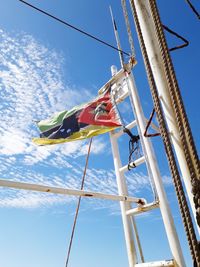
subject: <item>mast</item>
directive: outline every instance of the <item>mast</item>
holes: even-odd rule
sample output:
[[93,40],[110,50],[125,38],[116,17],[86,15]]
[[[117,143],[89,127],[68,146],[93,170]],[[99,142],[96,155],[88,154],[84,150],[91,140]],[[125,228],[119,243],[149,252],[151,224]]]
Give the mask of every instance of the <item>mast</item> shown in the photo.
[[192,193],[191,174],[189,168],[184,151],[183,144],[181,140],[180,135],[179,129],[177,125],[177,120],[175,115],[169,90],[168,80],[167,79],[163,64],[162,57],[159,46],[158,39],[155,32],[155,27],[150,10],[149,1],[143,0],[130,0],[131,7],[137,14],[140,26],[143,39],[150,64],[155,81],[160,100],[163,110],[168,127],[171,139],[177,158],[180,168],[185,185],[189,200],[196,223],[197,228],[200,235],[200,229],[198,226],[196,219],[196,212],[195,205],[193,199],[194,197]]
[[[144,263],[144,258],[135,222],[134,214],[135,210],[131,208],[131,204],[120,202],[121,211],[128,257],[130,267],[143,266],[172,266],[185,267],[185,263],[179,241],[176,231],[173,219],[167,199],[154,151],[150,139],[144,137],[143,135],[146,126],[146,122],[137,90],[134,78],[131,72],[131,68],[130,64],[124,64],[123,54],[119,53],[121,66],[124,71],[125,77],[124,79],[132,105],[133,112],[135,117],[135,124],[137,127],[141,142],[144,155],[144,162],[146,163],[149,176],[151,176],[158,196],[158,202],[149,205],[149,207],[160,207],[160,209],[168,240],[171,251],[174,261],[169,265],[166,261],[162,263]],[[117,139],[118,137],[115,132],[111,132],[110,135],[115,169],[119,194],[123,195],[128,193],[125,177],[122,171],[121,161],[119,151]],[[143,263],[141,265],[136,263],[138,262],[136,250],[136,245],[134,241],[133,234],[130,223],[130,218],[132,218],[135,236],[141,258]],[[120,42],[116,24],[112,12],[111,8],[110,8],[114,31],[118,49],[121,50]],[[112,92],[118,87],[117,82],[114,89]],[[112,75],[116,75],[115,71]],[[158,264],[156,265],[149,265],[151,264]]]

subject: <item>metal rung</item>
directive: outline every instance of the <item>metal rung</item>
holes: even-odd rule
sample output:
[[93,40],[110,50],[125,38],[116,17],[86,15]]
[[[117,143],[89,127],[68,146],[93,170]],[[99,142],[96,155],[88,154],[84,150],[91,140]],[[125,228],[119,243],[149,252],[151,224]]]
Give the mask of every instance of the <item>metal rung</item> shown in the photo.
[[136,264],[135,267],[165,267],[163,266],[170,267],[175,267],[174,261],[172,260],[168,260],[164,261],[160,261],[154,262],[142,263]]
[[113,76],[112,77],[107,83],[102,86],[98,92],[98,94],[101,94],[112,85],[118,82],[119,80],[124,78],[124,70],[122,69],[120,70]]
[[142,206],[136,207],[138,208],[131,209],[126,211],[126,215],[131,216],[129,215],[134,215],[142,213],[148,211],[152,210],[159,207],[159,202],[157,201],[158,202],[154,202],[146,204]]
[[[145,158],[143,155],[142,157],[138,159],[131,163],[130,162],[130,167],[132,167],[133,168],[138,166],[145,162]],[[126,165],[124,166],[119,169],[121,171],[119,172],[124,172],[128,170],[128,165]]]
[[[113,136],[116,138],[118,138],[124,134],[124,132],[122,128],[120,131],[119,129],[119,131],[114,133]],[[125,127],[128,129],[131,129],[137,125],[137,123],[135,119],[134,121],[133,121]]]
[[129,92],[125,92],[119,96],[118,97],[116,100],[116,102],[117,104],[123,102],[121,101],[125,101],[123,100],[129,96]]

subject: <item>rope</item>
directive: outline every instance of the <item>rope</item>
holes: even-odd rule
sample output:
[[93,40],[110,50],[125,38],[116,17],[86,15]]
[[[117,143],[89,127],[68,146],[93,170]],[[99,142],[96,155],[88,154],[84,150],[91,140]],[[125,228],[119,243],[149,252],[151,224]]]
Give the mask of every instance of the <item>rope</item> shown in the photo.
[[147,53],[137,14],[134,1],[130,0],[131,5],[134,18],[141,48],[146,69],[153,99],[156,112],[160,128],[161,135],[164,143],[165,149],[169,164],[176,192],[181,213],[189,245],[192,256],[194,262],[198,263],[198,267],[199,267],[199,251],[198,244],[195,233],[186,198],[185,196],[181,179],[176,162],[172,146],[168,132],[161,105],[154,78]]
[[145,137],[153,137],[160,136],[160,133],[148,134],[148,130],[150,126],[155,113],[155,108],[153,108],[153,110],[147,123],[144,134]]
[[[69,266],[68,265],[69,260],[71,251],[72,244],[75,230],[76,225],[79,212],[80,205],[81,201],[81,196],[79,196],[76,210],[75,214],[74,221],[72,229],[71,238],[70,236],[70,241],[68,249],[66,262],[65,267]],[[93,138],[91,138],[89,144],[86,160],[84,171],[82,178],[81,187],[80,189],[83,190],[85,178],[88,165],[88,162],[91,149],[92,142]]]
[[[136,168],[136,166],[134,162],[137,158],[139,158],[140,153],[139,144],[139,139],[140,139],[139,135],[135,136],[133,137],[135,138],[130,138],[129,143],[129,155],[128,164],[128,168],[129,172],[132,168]],[[132,156],[134,155],[135,157]]]
[[169,49],[170,52],[176,50],[183,48],[189,45],[189,41],[187,40],[183,37],[177,33],[172,30],[168,27],[162,24],[163,28],[168,32],[175,36],[179,39],[181,39],[184,43],[184,44],[170,48]]
[[121,0],[121,4],[123,9],[124,18],[125,18],[126,27],[128,35],[129,42],[131,50],[131,56],[135,58],[135,54],[136,56],[135,52],[134,43],[132,36],[130,24],[128,16],[127,8],[126,4],[126,0]]
[[[135,159],[139,158],[140,152],[139,142],[140,138],[139,135],[135,135],[127,128],[126,127],[124,120],[119,109],[115,99],[115,93],[111,88],[111,93],[112,101],[114,105],[116,111],[119,118],[120,119],[123,130],[123,132],[127,134],[130,137],[129,142],[129,148],[128,165],[128,170],[130,171],[131,169],[136,167],[135,163],[134,165],[134,160],[137,160]],[[133,160],[133,154],[135,157]]]
[[72,25],[65,21],[60,19],[41,9],[23,0],[19,0],[19,1],[41,13],[48,16],[49,17],[71,28],[76,31],[77,31],[82,34],[85,35],[90,38],[95,40],[96,41],[101,43],[111,48],[128,56],[130,56],[130,54],[124,51],[119,49],[112,45],[98,38],[91,34],[87,33],[87,32],[80,29],[75,26]]
[[[128,16],[128,13],[126,4],[126,0],[121,0],[121,5],[122,7],[125,20],[127,32],[128,34],[129,42],[132,54],[132,56],[130,60],[130,64],[133,66],[135,63],[135,59],[136,55],[135,53],[134,42],[132,36],[130,24]],[[150,177],[149,178],[150,183],[154,197],[155,201],[159,200],[158,199],[158,196],[154,181],[152,177],[153,176],[152,173],[148,160],[146,161],[147,165],[147,169]],[[134,145],[131,150],[131,145],[132,146],[129,142],[129,159],[128,170],[129,168],[129,171],[132,166],[130,164],[131,158],[132,156],[130,150],[134,151]],[[144,152],[145,150],[145,146],[144,146],[142,138],[140,139]],[[127,76],[126,78],[126,82],[129,89],[128,88],[130,94],[129,82],[128,84]],[[138,155],[139,153],[139,147],[138,141],[136,145],[138,147],[137,150]],[[131,102],[133,110],[134,110],[134,106],[131,98]],[[138,127],[138,131],[142,137],[142,133]],[[128,75],[131,73],[126,72],[126,75]],[[133,164],[133,168],[135,167]],[[146,153],[147,152],[143,153],[146,154]]]

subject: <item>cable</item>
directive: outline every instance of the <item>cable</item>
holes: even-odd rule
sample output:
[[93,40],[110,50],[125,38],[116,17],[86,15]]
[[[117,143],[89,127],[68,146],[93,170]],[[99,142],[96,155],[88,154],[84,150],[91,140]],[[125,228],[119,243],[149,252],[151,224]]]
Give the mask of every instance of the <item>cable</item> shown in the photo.
[[[76,225],[79,212],[80,205],[81,201],[81,196],[79,196],[76,210],[75,214],[74,221],[72,229],[71,238],[70,236],[70,241],[68,249],[67,257],[66,261],[65,266],[66,267],[68,266],[68,264],[70,256],[72,244],[75,230]],[[82,179],[81,186],[81,190],[83,190],[85,178],[88,165],[88,162],[91,149],[92,142],[93,138],[91,138],[89,144],[86,160],[85,167]]]
[[189,41],[185,39],[185,38],[181,36],[177,33],[172,30],[166,26],[162,24],[162,26],[164,29],[165,30],[175,36],[179,39],[180,39],[185,42],[184,43],[184,44],[170,48],[169,49],[170,52],[175,50],[183,48],[189,45]]
[[84,31],[63,20],[62,20],[57,17],[56,17],[45,11],[27,2],[22,0],[19,0],[19,1],[36,10],[43,14],[44,14],[53,19],[79,32],[87,36],[88,37],[93,39],[111,48],[128,56],[130,56],[130,54],[124,51],[119,49],[112,45],[96,37],[95,36]]
[[153,110],[147,123],[144,134],[145,137],[153,137],[160,136],[160,133],[148,134],[148,130],[151,124],[153,117],[155,113],[155,108],[153,108]]
[[[129,172],[132,168],[136,168],[136,166],[134,162],[138,157],[139,159],[140,152],[139,143],[139,139],[140,139],[139,135],[132,135],[131,133],[131,136],[134,136],[130,138],[129,143],[129,155],[128,164],[128,168]],[[127,134],[127,130],[129,131],[128,129],[124,129],[124,133],[125,131]],[[134,155],[135,157],[135,158],[133,157]]]
[[198,19],[200,19],[200,15],[193,5],[192,5],[191,1],[187,0],[186,1],[192,10],[194,14],[195,12],[195,16],[196,15]]

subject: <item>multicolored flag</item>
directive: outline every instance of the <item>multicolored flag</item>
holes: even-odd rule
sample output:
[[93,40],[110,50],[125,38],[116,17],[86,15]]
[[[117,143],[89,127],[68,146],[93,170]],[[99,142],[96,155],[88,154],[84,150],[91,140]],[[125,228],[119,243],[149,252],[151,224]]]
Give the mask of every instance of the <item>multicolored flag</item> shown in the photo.
[[41,121],[37,123],[40,131],[41,131],[40,138],[34,138],[33,142],[39,145],[46,145],[55,144],[85,139],[94,136],[108,132],[116,128],[121,126],[120,119],[116,110],[115,105],[112,100],[110,89],[103,93],[91,102],[84,104],[75,107],[69,111],[63,111],[56,114],[49,119]]

